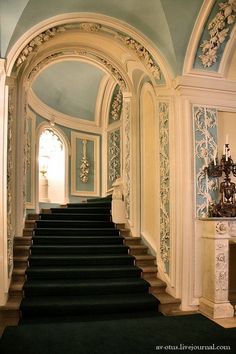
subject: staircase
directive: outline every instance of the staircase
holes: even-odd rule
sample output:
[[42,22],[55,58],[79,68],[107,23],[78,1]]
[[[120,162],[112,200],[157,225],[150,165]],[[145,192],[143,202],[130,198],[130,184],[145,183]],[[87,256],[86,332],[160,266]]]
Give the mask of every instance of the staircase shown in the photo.
[[24,296],[20,306],[21,315],[24,321],[40,318],[56,318],[92,317],[96,316],[130,314],[140,312],[157,312],[159,301],[149,293],[149,284],[141,276],[141,269],[134,264],[135,257],[130,254],[129,247],[124,244],[124,238],[120,236],[120,232],[111,221],[110,209],[112,204],[106,201],[101,203],[69,204],[67,208],[52,208],[50,214],[41,214],[35,225],[26,274],[26,281],[23,288]]
[[[118,231],[110,221],[110,206],[94,202],[93,204],[71,205],[65,208],[46,210],[40,215],[29,215],[24,230],[24,237],[15,237],[14,256],[14,268],[8,303],[2,310],[6,318],[18,318],[20,303],[23,318],[28,318],[32,315],[40,317],[42,309],[39,305],[39,298],[48,297],[44,302],[44,309],[50,309],[53,316],[58,314],[58,307],[52,309],[51,304],[61,300],[60,297],[70,296],[70,300],[74,300],[82,294],[83,298],[91,301],[94,294],[101,300],[105,297],[110,300],[114,293],[118,303],[122,298],[126,300],[126,305],[106,303],[107,310],[104,310],[104,303],[97,304],[99,309],[97,314],[111,311],[111,307],[116,308],[115,312],[144,312],[157,311],[157,306],[159,301],[159,311],[167,315],[178,314],[179,310],[180,300],[172,297],[165,292],[166,284],[156,277],[157,269],[154,256],[148,254],[148,248],[142,244],[141,238],[130,236],[130,232],[122,227]],[[78,303],[74,302],[69,306],[74,315],[75,306],[80,317],[89,312],[95,313],[88,301],[83,304],[83,309],[78,309]],[[25,273],[27,278],[24,287],[24,298],[21,302]],[[59,268],[66,264],[66,271]],[[92,287],[91,283],[93,279],[97,280]],[[66,249],[66,254],[62,254],[62,248]],[[32,233],[33,235],[33,245],[31,246]],[[64,311],[69,314],[67,306]],[[88,270],[88,261],[91,266]],[[93,234],[96,227],[96,235]],[[102,256],[98,256],[102,250]],[[26,270],[29,258],[29,266]]]

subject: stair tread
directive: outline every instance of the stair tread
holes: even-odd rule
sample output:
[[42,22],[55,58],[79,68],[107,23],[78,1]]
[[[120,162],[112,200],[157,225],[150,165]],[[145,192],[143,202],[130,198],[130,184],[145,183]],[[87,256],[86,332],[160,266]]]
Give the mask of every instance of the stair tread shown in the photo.
[[[96,279],[91,278],[89,279],[70,279],[72,280],[65,279],[39,280],[37,279],[27,280],[24,285],[24,288],[31,287],[36,287],[41,286],[50,287],[63,286],[61,287],[74,286],[104,286],[111,285],[109,286],[124,284],[124,285],[131,284],[144,284],[149,285],[149,283],[143,279],[141,278],[117,278],[113,279],[107,278],[102,278]],[[18,287],[22,286],[24,284],[19,284]]]
[[92,266],[88,267],[78,266],[69,266],[65,267],[55,266],[51,267],[47,266],[43,267],[44,266],[32,266],[25,271],[28,273],[32,272],[51,271],[64,271],[66,272],[75,270],[79,270],[83,271],[85,270],[90,271],[94,271],[94,272],[102,270],[110,271],[115,270],[140,270],[140,267],[134,266],[121,265],[117,266],[105,266],[101,265],[103,266],[95,266],[97,267]]
[[35,306],[41,307],[39,308],[50,306],[56,307],[61,304],[66,307],[71,307],[75,305],[82,306],[87,305],[93,306],[111,304],[115,306],[116,305],[127,303],[131,304],[134,303],[158,303],[158,301],[153,295],[149,294],[129,294],[107,295],[103,295],[69,296],[69,301],[66,301],[65,296],[59,296],[37,297],[38,296],[23,299],[21,304],[21,308],[28,306],[28,307]]

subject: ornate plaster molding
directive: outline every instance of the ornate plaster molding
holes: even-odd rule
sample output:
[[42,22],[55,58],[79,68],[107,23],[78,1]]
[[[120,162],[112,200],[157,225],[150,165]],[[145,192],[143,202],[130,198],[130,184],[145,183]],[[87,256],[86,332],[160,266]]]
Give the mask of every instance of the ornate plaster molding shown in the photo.
[[141,44],[137,41],[131,37],[120,34],[119,34],[115,36],[117,37],[116,38],[120,40],[132,51],[134,51],[137,56],[148,70],[150,71],[156,80],[160,80],[161,78],[161,71],[159,66],[155,63],[153,58],[148,50]]
[[123,97],[122,92],[119,87],[117,84],[114,90],[110,106],[110,112],[109,116],[111,117],[111,120],[116,121],[120,119],[122,107]]
[[211,67],[217,60],[217,55],[220,48],[225,41],[227,36],[229,35],[230,27],[235,21],[236,7],[236,0],[228,0],[220,3],[218,5],[220,9],[215,16],[208,25],[208,29],[210,38],[208,40],[204,40],[200,46],[202,53],[199,57],[202,64],[204,68]]
[[198,106],[193,107],[194,114],[194,123],[195,145],[195,163],[196,185],[196,217],[207,217],[208,213],[208,208],[211,203],[216,199],[217,195],[218,184],[217,179],[208,177],[206,172],[206,168],[209,162],[213,159],[215,152],[217,148],[217,113],[216,109],[208,107]]
[[38,35],[29,42],[24,48],[19,55],[16,62],[16,67],[18,68],[21,66],[31,53],[34,53],[43,43],[47,42],[56,36],[57,34],[65,31],[65,29],[62,25],[58,27],[53,27],[45,31]]
[[169,104],[165,102],[160,102],[159,105],[160,135],[160,251],[161,257],[164,267],[165,272],[169,275],[170,251],[170,177],[169,154]]
[[128,33],[119,31],[115,28],[109,26],[98,22],[77,22],[70,24],[65,22],[63,25],[52,27],[39,34],[30,41],[23,49],[18,56],[15,66],[18,68],[24,63],[31,53],[35,53],[39,47],[53,38],[60,33],[71,30],[77,30],[86,32],[91,33],[95,33],[102,32],[103,34],[113,38],[116,40],[120,41],[136,55],[146,68],[153,76],[158,82],[161,78],[161,71],[159,65],[158,65],[148,49],[136,39],[130,36],[127,36]]
[[125,206],[128,219],[130,219],[131,213],[131,143],[130,139],[131,133],[131,116],[130,118],[131,110],[131,105],[130,100],[125,100],[124,103],[124,132],[125,144],[124,149],[125,147],[124,156],[124,188]]
[[82,151],[83,151],[83,155],[81,159],[80,172],[80,178],[83,184],[84,183],[88,183],[89,175],[89,162],[87,156],[87,141],[88,140],[84,139],[82,141],[83,148]]
[[120,158],[121,160],[120,151],[121,142],[120,139],[120,129],[116,129],[118,130],[111,131],[108,136],[108,154],[109,158],[108,165],[108,173],[109,181],[111,186],[117,179],[121,177],[121,167]]

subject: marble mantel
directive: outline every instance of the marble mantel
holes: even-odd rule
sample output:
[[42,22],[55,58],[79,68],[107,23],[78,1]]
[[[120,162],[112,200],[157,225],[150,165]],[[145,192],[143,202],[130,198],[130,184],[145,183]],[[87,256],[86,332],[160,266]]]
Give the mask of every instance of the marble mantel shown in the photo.
[[202,297],[200,298],[199,309],[200,312],[211,318],[219,318],[234,317],[234,309],[229,300],[229,242],[236,242],[236,218],[203,218],[199,220],[201,228],[202,250],[201,249],[202,269]]

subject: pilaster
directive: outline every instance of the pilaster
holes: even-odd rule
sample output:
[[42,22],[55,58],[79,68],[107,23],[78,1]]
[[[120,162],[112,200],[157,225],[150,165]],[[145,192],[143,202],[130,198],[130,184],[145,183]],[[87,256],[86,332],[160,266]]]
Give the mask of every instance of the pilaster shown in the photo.
[[5,59],[0,58],[0,306],[5,304],[7,297],[8,278],[7,273],[7,102],[6,98],[7,96],[5,84],[6,79],[5,64]]

